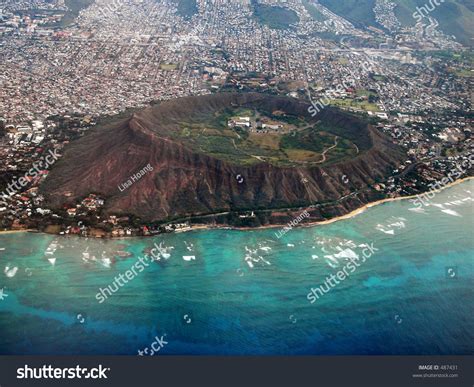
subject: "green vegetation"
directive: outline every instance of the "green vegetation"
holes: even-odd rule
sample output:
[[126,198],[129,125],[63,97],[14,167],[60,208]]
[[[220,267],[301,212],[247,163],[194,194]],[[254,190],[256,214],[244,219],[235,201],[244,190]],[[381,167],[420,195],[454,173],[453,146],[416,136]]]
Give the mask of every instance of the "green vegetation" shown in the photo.
[[266,25],[274,29],[286,29],[290,28],[292,24],[299,22],[299,18],[295,12],[289,9],[281,7],[271,6],[260,4],[253,2],[254,9],[254,13],[257,18],[261,23]]
[[439,50],[437,51],[416,51],[416,55],[423,57],[430,56],[435,58],[439,58],[445,61],[454,61],[461,64],[462,63],[470,67],[474,67],[474,51],[460,51],[460,52],[448,50]]
[[375,4],[375,0],[346,0],[342,1],[328,0],[320,0],[320,3],[335,13],[345,18],[357,26],[375,26],[380,27],[375,20],[375,15],[373,11]]
[[342,35],[336,35],[334,32],[330,31],[325,31],[321,32],[316,32],[311,35],[317,36],[324,40],[328,40],[336,43],[341,41]]
[[[439,4],[430,14],[439,21],[441,30],[448,35],[454,35],[461,43],[472,46],[473,42],[474,34],[473,22],[474,18],[474,3],[470,0],[447,0]],[[332,11],[352,22],[357,26],[373,26],[381,29],[381,26],[376,22],[373,10],[375,4],[375,0],[347,0],[343,1],[327,0],[320,0],[320,3]],[[422,7],[427,5],[431,8],[427,0],[393,0],[398,5],[395,9],[395,14],[403,26],[415,26],[416,20],[412,15],[417,11],[417,7]]]
[[361,109],[359,110],[378,112],[380,111],[379,107],[375,104],[367,102],[368,101],[359,101],[352,99],[333,99],[330,104],[334,106],[337,106],[343,108],[348,108]]
[[359,89],[357,90],[356,91],[356,95],[360,97],[361,96],[365,96],[369,97],[371,96],[375,96],[378,94],[374,91],[363,89]]
[[455,72],[456,76],[460,77],[469,78],[474,77],[474,71],[472,70],[463,69]]
[[[228,161],[244,165],[251,165],[263,162],[267,162],[281,166],[288,166],[314,164],[325,164],[356,156],[359,150],[354,141],[344,137],[346,132],[340,128],[323,127],[321,124],[315,125],[308,122],[303,118],[280,111],[268,112],[247,108],[227,108],[213,113],[191,118],[177,123],[181,129],[174,132],[174,136],[179,138],[194,150]],[[239,126],[229,126],[229,120],[238,121],[240,117],[250,117],[251,127]],[[263,123],[278,126],[278,129],[272,128],[262,128]],[[360,137],[360,133],[356,133],[355,138]]]
[[160,65],[160,69],[166,71],[170,71],[175,70],[179,67],[178,66],[177,64],[167,63],[161,63]]
[[355,147],[350,141],[343,142],[338,136],[324,131],[320,131],[316,128],[309,128],[294,135],[287,135],[282,138],[281,145],[282,150],[292,159],[302,162],[325,164],[331,159],[338,160],[356,155]]
[[76,17],[79,15],[80,11],[88,7],[93,4],[95,0],[65,0],[65,4],[68,8],[68,10],[64,16],[61,21],[61,26],[67,26],[75,21]]
[[388,80],[388,78],[382,75],[373,75],[372,78],[377,81],[380,82],[387,82]]
[[416,57],[424,59],[430,57],[437,59],[441,59],[448,67],[447,71],[457,77],[466,78],[474,78],[474,54],[473,50],[456,51],[448,50],[439,50],[437,51],[418,51],[415,53]]
[[[456,36],[461,43],[468,45],[472,45],[472,38],[474,38],[474,30],[472,21],[474,18],[474,7],[472,1],[460,0],[446,0],[446,2],[442,3],[433,10],[430,14],[439,21],[441,30],[447,34]],[[416,21],[413,16],[418,7],[422,7],[427,4],[427,0],[398,0],[397,2],[399,5],[395,10],[396,15],[400,20],[403,25],[414,25]]]
[[323,22],[328,19],[315,7],[313,3],[308,0],[303,0],[303,4],[305,8],[313,19],[319,22]]
[[190,19],[193,16],[198,13],[197,1],[195,0],[174,0],[174,1],[177,5],[177,11],[179,15],[186,19]]

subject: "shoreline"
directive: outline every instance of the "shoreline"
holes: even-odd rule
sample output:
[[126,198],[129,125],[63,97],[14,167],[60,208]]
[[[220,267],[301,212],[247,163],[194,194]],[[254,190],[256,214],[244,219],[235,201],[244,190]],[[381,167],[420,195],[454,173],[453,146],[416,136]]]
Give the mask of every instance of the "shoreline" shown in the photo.
[[438,190],[428,191],[422,194],[383,199],[378,201],[369,203],[345,215],[328,220],[327,221],[317,222],[317,224],[329,224],[341,220],[352,218],[360,214],[370,208],[387,203],[405,200],[422,197],[426,196],[429,193],[438,193],[444,190],[473,179],[474,177],[467,177],[451,183],[445,186]]
[[[411,199],[425,196],[429,193],[438,193],[444,190],[468,181],[474,179],[474,176],[469,176],[451,183],[437,190],[430,190],[421,194],[382,199],[377,201],[368,203],[346,214],[331,219],[307,223],[300,224],[294,228],[305,228],[331,224],[343,220],[350,219],[365,212],[367,209],[387,203]],[[173,233],[185,233],[194,231],[209,230],[217,230],[226,229],[236,231],[246,231],[270,229],[280,229],[288,226],[288,224],[275,224],[256,227],[238,227],[222,225],[218,226],[198,224],[188,230],[179,231]],[[6,234],[25,233],[30,232],[35,233],[39,233],[47,235],[58,235],[60,234],[49,234],[33,229],[29,229],[25,230],[10,230],[0,231],[0,235]],[[111,237],[106,239],[128,239],[128,237],[120,237],[116,238]],[[147,236],[137,236],[135,237],[129,237],[130,238],[147,238]]]
[[[418,195],[402,196],[399,197],[382,199],[377,201],[368,203],[363,206],[356,209],[344,215],[339,216],[334,218],[322,221],[311,222],[298,225],[296,228],[311,227],[322,225],[326,225],[334,223],[343,220],[350,219],[365,212],[367,209],[381,205],[386,203],[407,200],[415,198],[427,196],[426,195],[431,192],[434,193],[438,193],[444,190],[473,179],[474,179],[474,176],[471,176],[458,180],[447,185],[441,188],[442,189],[428,191]],[[253,228],[231,228],[237,230],[269,229],[275,228],[279,228],[288,226],[288,223],[283,225],[272,225],[264,226]]]
[[0,230],[0,235],[3,234],[9,234],[24,233],[28,232],[39,233],[39,231],[35,229],[27,229],[23,230]]

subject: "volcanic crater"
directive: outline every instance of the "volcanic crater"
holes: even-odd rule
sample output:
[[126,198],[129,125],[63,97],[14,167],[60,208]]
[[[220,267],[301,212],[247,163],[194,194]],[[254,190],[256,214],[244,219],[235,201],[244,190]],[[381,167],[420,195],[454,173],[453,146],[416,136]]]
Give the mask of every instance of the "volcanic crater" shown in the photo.
[[[383,181],[398,167],[404,158],[404,151],[358,116],[328,107],[313,118],[308,112],[309,103],[292,98],[253,93],[223,93],[204,96],[175,99],[145,109],[118,122],[100,125],[69,145],[60,161],[55,164],[41,189],[50,208],[59,208],[74,204],[92,192],[106,198],[105,214],[134,215],[145,221],[162,223],[180,219],[207,219],[206,222],[233,223],[227,214],[253,211],[257,214],[252,226],[284,222],[293,214],[310,205],[311,220],[320,220],[344,214],[379,197],[371,188],[375,183]],[[149,164],[153,169],[125,190],[117,188]]]

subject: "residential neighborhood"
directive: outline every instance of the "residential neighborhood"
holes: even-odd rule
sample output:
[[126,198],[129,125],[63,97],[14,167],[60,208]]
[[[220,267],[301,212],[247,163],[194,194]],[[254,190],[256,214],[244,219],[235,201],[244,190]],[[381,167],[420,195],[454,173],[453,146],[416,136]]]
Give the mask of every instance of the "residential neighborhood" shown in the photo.
[[[464,160],[472,158],[472,57],[467,49],[434,27],[418,24],[411,30],[401,28],[394,19],[393,6],[389,1],[378,1],[374,11],[380,23],[393,33],[359,29],[317,2],[311,11],[321,14],[321,20],[315,20],[299,0],[286,1],[284,7],[298,16],[298,22],[286,29],[276,29],[259,22],[247,2],[232,2],[223,7],[210,1],[200,0],[197,15],[181,15],[174,1],[169,0],[159,3],[145,1],[138,5],[132,0],[120,1],[115,8],[100,0],[81,10],[73,23],[65,26],[61,24],[68,7],[60,0],[34,5],[9,1],[0,6],[0,83],[0,168],[5,182],[24,174],[47,150],[56,149],[60,154],[70,142],[82,136],[105,117],[112,117],[165,100],[194,95],[204,95],[223,91],[238,92],[254,91],[291,96],[312,102],[322,100],[341,109],[368,117],[380,131],[389,134],[394,142],[406,148],[409,158],[389,183],[377,186],[388,195],[414,194]],[[118,228],[111,220],[99,218],[102,205],[64,209],[64,214],[53,213],[42,207],[44,198],[37,193],[38,187],[49,174],[45,168],[33,179],[25,190],[8,198],[0,209],[1,227],[28,228],[35,217],[63,218],[76,221],[81,215],[97,213],[97,221]],[[229,120],[228,127],[240,127],[259,133],[289,131],[282,123],[243,116]],[[118,234],[147,234],[142,230],[131,231],[125,227]],[[268,6],[281,6],[281,2],[269,0],[262,3]],[[321,34],[330,31],[336,39],[324,39]],[[405,173],[406,169],[421,171],[421,175]],[[427,29],[430,33],[415,34],[418,28]]]

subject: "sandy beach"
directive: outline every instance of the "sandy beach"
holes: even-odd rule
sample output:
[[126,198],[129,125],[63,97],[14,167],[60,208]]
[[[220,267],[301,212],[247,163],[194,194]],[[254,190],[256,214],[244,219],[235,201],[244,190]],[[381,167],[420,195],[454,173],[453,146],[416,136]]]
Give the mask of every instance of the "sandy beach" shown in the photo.
[[333,223],[344,219],[348,219],[358,215],[362,213],[366,210],[372,207],[380,205],[385,203],[412,199],[425,196],[429,193],[437,193],[451,187],[470,180],[474,178],[474,177],[468,177],[454,182],[449,184],[442,188],[438,190],[429,191],[419,195],[415,195],[400,197],[383,199],[378,201],[369,203],[345,215],[331,219],[326,221],[316,222],[310,225],[320,225]]
[[[429,191],[419,195],[405,196],[392,198],[388,198],[369,203],[344,215],[323,221],[319,221],[300,224],[295,227],[311,227],[330,224],[343,220],[352,218],[366,211],[367,209],[390,202],[412,199],[425,196],[429,193],[437,193],[443,191],[443,190],[470,180],[474,178],[474,177],[467,177],[462,179],[461,179],[447,185],[438,190]],[[196,224],[188,230],[184,230],[179,232],[188,232],[201,230],[220,229],[226,229],[242,231],[269,229],[279,229],[288,226],[288,224],[275,224],[257,227],[235,227],[223,225],[215,226],[216,225]],[[38,232],[37,230],[30,229],[26,230],[12,230],[0,231],[0,234],[10,234],[28,232]]]
[[0,234],[13,234],[17,233],[32,232],[37,232],[37,230],[31,229],[27,229],[25,230],[0,230]]
[[[310,222],[298,225],[297,227],[311,227],[330,224],[346,219],[352,218],[364,212],[368,209],[385,203],[412,199],[426,196],[429,192],[437,193],[451,187],[473,179],[474,177],[467,177],[462,179],[461,179],[447,185],[438,190],[429,191],[418,195],[404,196],[392,198],[388,198],[369,203],[345,215],[322,221]],[[281,228],[289,225],[287,224],[281,224],[279,225],[270,225],[252,228],[238,228],[227,226],[210,226],[200,225],[192,228],[193,230],[211,228],[227,228],[235,230],[249,230],[266,229]]]

